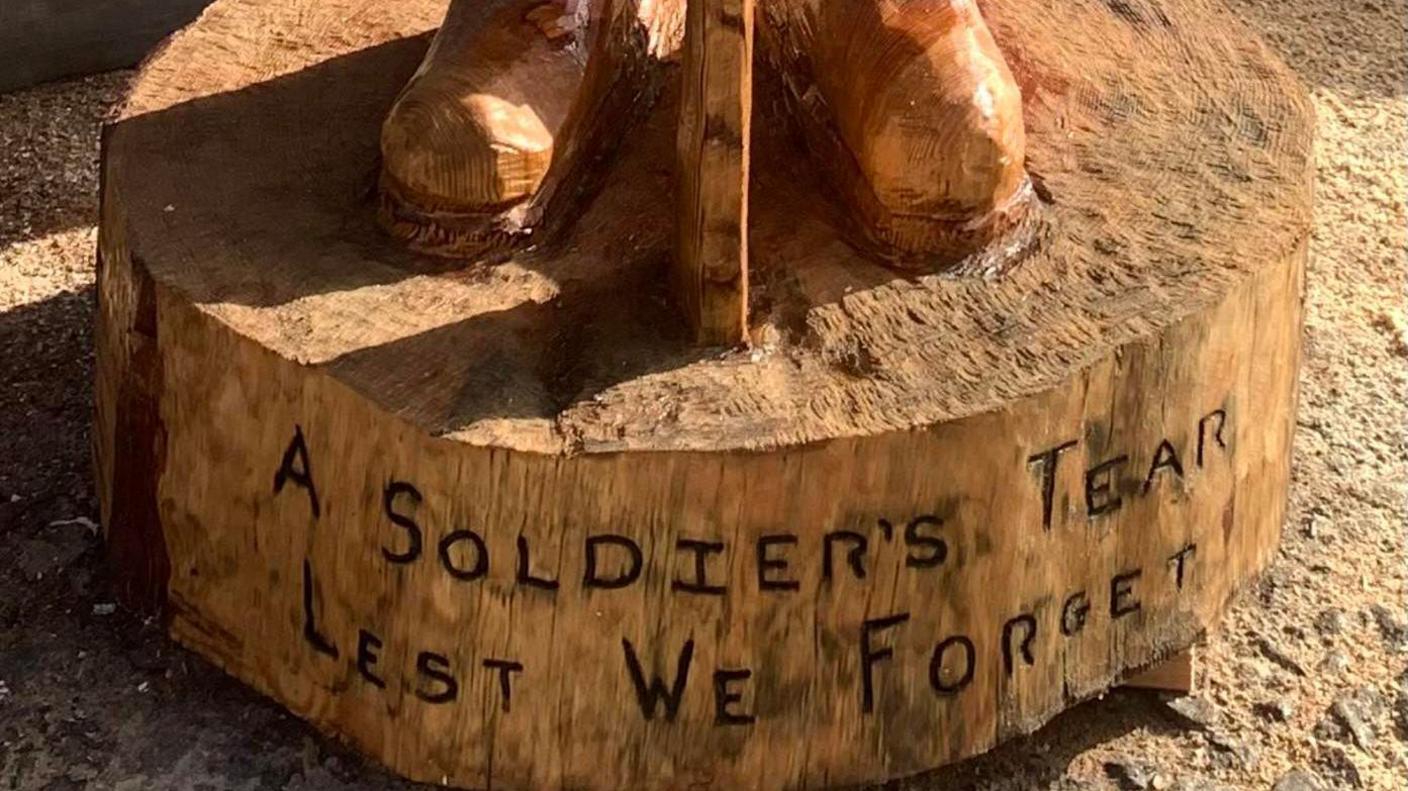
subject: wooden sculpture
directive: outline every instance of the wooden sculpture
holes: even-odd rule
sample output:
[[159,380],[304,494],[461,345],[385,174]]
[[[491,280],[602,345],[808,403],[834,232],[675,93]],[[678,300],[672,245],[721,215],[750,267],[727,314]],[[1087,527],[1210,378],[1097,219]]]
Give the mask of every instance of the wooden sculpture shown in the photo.
[[104,133],[94,456],[107,543],[124,596],[163,615],[173,637],[304,717],[410,777],[467,788],[775,789],[851,785],[916,773],[987,749],[1188,649],[1276,551],[1289,476],[1313,162],[1309,102],[1286,69],[1216,0],[600,0],[536,3],[508,0],[219,0],[143,65],[122,113]]
[[[650,64],[683,52],[678,163],[680,218],[677,280],[680,303],[704,343],[737,343],[746,339],[747,215],[754,23],[753,0],[697,0],[687,6],[684,0],[464,0],[453,3],[425,61],[389,113],[382,135],[383,220],[391,231],[424,251],[471,258],[526,238],[558,212],[588,163],[621,138],[631,105],[650,96]],[[846,201],[870,250],[902,265],[942,268],[973,254],[1015,225],[1033,194],[1025,173],[1021,94],[976,5],[968,0],[770,0],[762,5],[767,48],[816,163]]]

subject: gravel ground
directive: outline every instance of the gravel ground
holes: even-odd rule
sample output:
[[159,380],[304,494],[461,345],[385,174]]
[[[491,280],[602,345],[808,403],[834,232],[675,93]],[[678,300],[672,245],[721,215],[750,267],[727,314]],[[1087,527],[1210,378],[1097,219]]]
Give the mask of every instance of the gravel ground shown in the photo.
[[[1320,120],[1318,206],[1309,279],[1307,341],[1291,509],[1281,556],[1259,585],[1243,594],[1203,654],[1203,688],[1191,699],[1122,691],[1071,710],[1034,736],[898,787],[1012,789],[1404,788],[1408,781],[1408,553],[1408,442],[1408,315],[1405,311],[1405,155],[1405,19],[1403,0],[1228,0],[1295,67],[1314,96]],[[153,625],[111,604],[97,537],[88,461],[98,125],[128,78],[121,72],[0,96],[0,558],[0,732],[0,789],[409,789],[166,640]]]

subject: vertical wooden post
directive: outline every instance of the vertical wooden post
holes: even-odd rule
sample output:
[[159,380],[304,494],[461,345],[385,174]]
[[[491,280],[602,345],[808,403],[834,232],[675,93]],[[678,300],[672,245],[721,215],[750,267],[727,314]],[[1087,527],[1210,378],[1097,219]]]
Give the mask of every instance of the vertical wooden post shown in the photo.
[[754,0],[688,0],[677,155],[679,195],[679,241],[673,269],[677,295],[699,343],[732,345],[746,341],[747,333],[749,158],[752,102],[752,67],[754,32]]

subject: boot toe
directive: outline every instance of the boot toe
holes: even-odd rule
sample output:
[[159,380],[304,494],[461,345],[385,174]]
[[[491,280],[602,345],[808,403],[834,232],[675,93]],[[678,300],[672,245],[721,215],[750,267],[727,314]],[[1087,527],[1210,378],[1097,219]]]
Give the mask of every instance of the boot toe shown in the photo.
[[427,208],[451,208],[463,210],[489,210],[527,198],[537,189],[548,169],[553,154],[553,136],[545,123],[531,107],[515,104],[497,96],[481,93],[458,96],[452,91],[422,82],[405,92],[383,124],[382,145],[385,172],[405,197]]
[[911,78],[896,80],[879,89],[867,127],[871,130],[859,147],[859,164],[879,203],[895,215],[924,215],[940,221],[967,221],[987,215],[1008,203],[1024,184],[1025,143],[1020,96],[1008,77],[983,69],[954,69],[947,73],[937,73],[925,62],[911,69]]

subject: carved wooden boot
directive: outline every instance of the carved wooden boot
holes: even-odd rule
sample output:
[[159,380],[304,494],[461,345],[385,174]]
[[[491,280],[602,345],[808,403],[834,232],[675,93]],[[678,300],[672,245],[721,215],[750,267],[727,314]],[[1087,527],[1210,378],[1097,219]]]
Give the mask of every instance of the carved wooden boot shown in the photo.
[[677,0],[455,0],[424,61],[387,116],[382,133],[381,219],[392,233],[424,251],[470,257],[532,230],[552,194],[581,161],[592,158],[591,145],[608,137],[595,132],[619,83],[640,75],[628,67],[632,59],[656,58],[678,45],[682,29]]
[[931,266],[951,262],[976,251],[1018,220],[1032,191],[1024,169],[1024,131],[1020,91],[973,0],[772,0],[764,3],[763,42],[788,84],[815,159],[833,177],[856,211],[862,230],[880,250],[898,263]]

